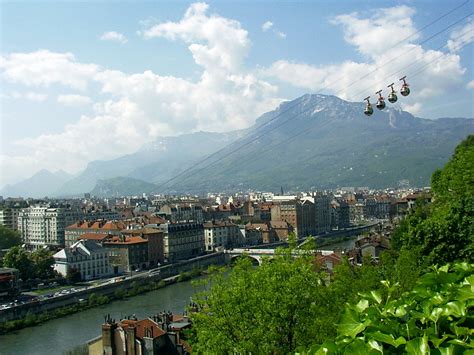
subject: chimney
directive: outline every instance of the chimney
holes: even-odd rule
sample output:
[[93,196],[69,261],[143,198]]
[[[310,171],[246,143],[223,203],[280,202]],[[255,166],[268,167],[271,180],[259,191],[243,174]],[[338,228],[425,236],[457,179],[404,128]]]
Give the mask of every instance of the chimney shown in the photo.
[[114,332],[117,326],[116,323],[104,323],[102,326],[102,332],[103,354],[106,355],[111,355],[115,354]]
[[135,346],[136,333],[135,332],[136,330],[134,325],[129,325],[126,329],[126,345],[127,355],[136,355]]

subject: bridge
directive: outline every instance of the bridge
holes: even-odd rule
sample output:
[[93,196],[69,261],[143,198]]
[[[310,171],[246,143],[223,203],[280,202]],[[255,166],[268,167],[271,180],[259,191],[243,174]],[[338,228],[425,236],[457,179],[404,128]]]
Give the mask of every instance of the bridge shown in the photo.
[[[239,257],[247,256],[253,260],[256,264],[261,265],[262,259],[266,257],[270,258],[274,257],[276,249],[263,249],[237,248],[235,249],[230,249],[223,251],[226,255],[231,261],[235,261]],[[333,250],[312,250],[310,251],[294,250],[291,255],[296,256],[301,255],[304,253],[320,253],[323,255],[328,255],[333,254]]]

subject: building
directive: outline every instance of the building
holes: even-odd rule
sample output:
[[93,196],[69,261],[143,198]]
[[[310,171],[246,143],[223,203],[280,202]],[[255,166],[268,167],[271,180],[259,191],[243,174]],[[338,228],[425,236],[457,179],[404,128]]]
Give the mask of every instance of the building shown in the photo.
[[113,269],[113,273],[128,272],[132,272],[136,270],[144,269],[148,268],[149,264],[148,257],[149,253],[148,248],[148,241],[140,236],[129,236],[123,235],[121,236],[113,236],[107,239],[103,244],[104,247],[108,249],[109,261]]
[[312,197],[308,197],[302,200],[292,200],[275,203],[271,208],[271,221],[274,222],[280,221],[281,222],[286,222],[292,229],[296,236],[300,239],[310,235],[317,235],[316,220],[316,210],[314,200]]
[[236,224],[226,221],[213,221],[204,223],[205,251],[212,251],[221,248],[228,248],[242,245],[243,240],[240,237],[240,232],[238,227]]
[[127,225],[121,221],[109,220],[99,220],[97,221],[82,221],[76,222],[66,227],[64,232],[65,238],[65,246],[70,246],[76,242],[84,234],[102,234],[121,235],[122,230],[126,229]]
[[89,355],[114,355],[165,354],[182,355],[189,354],[191,350],[184,337],[183,330],[191,328],[191,323],[188,317],[176,315],[169,312],[162,312],[154,317],[138,320],[135,316],[116,322],[108,316],[105,318],[105,322],[102,326],[102,335],[88,342]]
[[244,237],[244,244],[245,246],[258,245],[263,243],[263,232],[261,228],[255,226],[250,223],[249,223],[243,228],[241,228],[242,233]]
[[14,230],[18,230],[18,217],[20,213],[20,209],[16,208],[5,208],[0,210],[0,225],[4,225],[4,226]]
[[166,262],[173,262],[179,260],[187,259],[201,255],[205,251],[204,234],[204,229],[203,224],[194,222],[181,222],[177,223],[167,223],[159,225],[160,230],[164,233],[164,258]]
[[53,208],[41,206],[36,206],[20,210],[18,218],[18,228],[23,242],[28,245],[34,248],[38,248],[46,246],[53,248],[62,248],[65,244],[65,232],[66,215],[63,208]]
[[67,247],[58,252],[53,256],[55,260],[54,268],[57,272],[66,277],[70,271],[74,270],[80,272],[82,280],[86,280],[105,277],[110,275],[112,272],[109,262],[108,250],[98,243],[90,240],[81,240],[68,247]]
[[289,233],[293,232],[293,228],[287,222],[281,221],[270,221],[269,224],[270,227],[273,231],[276,241],[285,242],[288,240]]
[[148,241],[148,261],[150,267],[156,266],[164,262],[164,233],[160,230],[156,228],[144,227],[146,228],[135,229],[123,231],[124,235],[138,236]]
[[165,205],[160,208],[159,214],[166,216],[166,219],[173,223],[184,221],[192,221],[200,223],[204,222],[203,221],[203,211],[201,206],[195,205]]
[[323,234],[331,231],[331,211],[330,213],[331,205],[331,198],[327,195],[319,194],[314,195],[314,202],[316,219],[315,230],[315,234]]

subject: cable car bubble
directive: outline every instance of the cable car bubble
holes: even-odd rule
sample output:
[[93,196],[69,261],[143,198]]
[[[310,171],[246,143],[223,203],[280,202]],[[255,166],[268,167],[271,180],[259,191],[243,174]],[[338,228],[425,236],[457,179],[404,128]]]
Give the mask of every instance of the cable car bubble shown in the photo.
[[394,83],[391,84],[386,87],[391,88],[391,91],[389,95],[388,96],[388,101],[391,103],[395,103],[397,100],[398,99],[395,91],[393,87]]
[[379,96],[378,100],[376,104],[376,107],[380,110],[384,109],[386,105],[384,99],[381,94],[382,90],[379,90],[379,91],[375,93],[379,95]]
[[408,96],[410,93],[409,85],[406,81],[406,76],[403,77],[398,80],[403,80],[402,88],[401,88],[400,92],[402,96]]
[[370,98],[370,96],[369,96],[364,99],[364,100],[368,101],[367,102],[364,112],[365,115],[370,116],[373,114],[373,109],[371,104],[369,100]]

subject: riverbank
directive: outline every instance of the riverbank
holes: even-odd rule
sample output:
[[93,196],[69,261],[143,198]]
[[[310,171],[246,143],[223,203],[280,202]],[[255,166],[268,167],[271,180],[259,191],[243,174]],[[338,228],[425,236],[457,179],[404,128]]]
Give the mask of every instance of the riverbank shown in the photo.
[[54,298],[18,306],[12,309],[1,311],[0,334],[3,334],[26,327],[37,325],[47,321],[106,304],[112,301],[134,296],[159,289],[169,284],[185,281],[200,275],[211,265],[221,265],[226,263],[225,255],[220,252],[198,257],[159,268],[160,272],[150,274],[146,272],[134,275],[117,282],[108,282],[71,294],[62,295]]
[[0,335],[13,331],[37,325],[47,321],[87,310],[99,306],[105,305],[116,300],[121,300],[133,297],[142,294],[157,290],[174,283],[188,281],[192,279],[206,274],[206,270],[200,269],[194,269],[188,272],[183,272],[175,276],[160,280],[159,282],[152,281],[143,285],[135,284],[130,290],[124,290],[118,289],[110,296],[91,293],[87,300],[68,306],[57,308],[50,312],[46,311],[38,314],[28,313],[25,318],[0,323]]
[[189,304],[191,298],[196,292],[200,292],[204,287],[198,280],[204,280],[207,276],[199,276],[190,281],[175,282],[164,287],[127,298],[117,299],[106,304],[83,310],[73,314],[67,315],[41,323],[37,325],[10,332],[0,336],[0,355],[16,355],[20,354],[37,355],[64,355],[68,351],[100,335],[105,316],[109,314],[113,319],[123,319],[134,315],[140,319],[150,317],[164,310],[182,314]]

